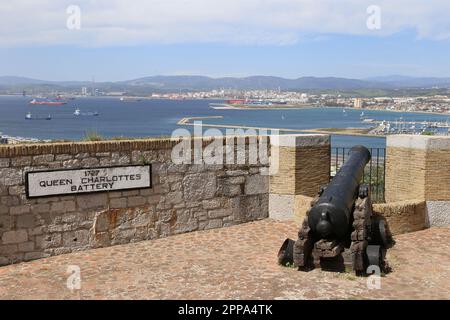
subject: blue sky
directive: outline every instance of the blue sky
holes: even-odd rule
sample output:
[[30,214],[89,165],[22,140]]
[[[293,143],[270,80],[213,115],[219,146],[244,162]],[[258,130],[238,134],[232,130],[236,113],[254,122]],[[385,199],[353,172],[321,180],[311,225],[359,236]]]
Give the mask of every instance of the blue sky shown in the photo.
[[[247,5],[258,6],[259,10],[253,11],[238,2],[230,0],[221,11],[207,5],[213,1],[187,0],[169,7],[158,0],[148,7],[148,2],[142,2],[143,8],[129,9],[124,1],[78,1],[81,9],[81,26],[79,30],[68,30],[65,23],[69,15],[65,10],[72,1],[64,2],[18,0],[18,7],[0,5],[0,75],[24,76],[48,80],[91,80],[94,75],[97,81],[118,81],[153,75],[196,74],[216,77],[225,76],[270,75],[292,78],[303,76],[333,76],[355,78],[396,74],[416,76],[450,76],[450,20],[446,16],[450,9],[449,1],[429,1],[429,7],[409,8],[417,0],[381,2],[381,30],[368,30],[366,24],[368,3],[344,1],[343,7],[335,8],[335,2],[321,0],[319,5],[307,0],[283,0],[276,2],[269,0],[248,0]],[[28,22],[15,19],[14,14],[35,12]],[[176,11],[188,2],[188,12]],[[289,11],[297,11],[295,16]]]

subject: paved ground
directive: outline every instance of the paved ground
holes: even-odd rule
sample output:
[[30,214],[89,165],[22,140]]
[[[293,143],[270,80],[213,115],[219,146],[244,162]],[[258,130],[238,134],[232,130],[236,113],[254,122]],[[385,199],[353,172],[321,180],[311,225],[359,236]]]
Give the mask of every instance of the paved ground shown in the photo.
[[[450,299],[450,228],[435,228],[396,237],[397,244],[390,252],[388,258],[394,271],[381,279],[381,289],[368,290],[365,278],[357,278],[350,274],[338,274],[316,270],[306,273],[277,265],[276,254],[282,242],[288,236],[294,238],[298,227],[293,223],[277,222],[267,219],[262,221],[226,228],[180,235],[162,239],[68,254],[0,268],[0,298],[5,299],[337,299]],[[79,265],[81,272],[81,289],[71,291],[66,287],[68,265]]]

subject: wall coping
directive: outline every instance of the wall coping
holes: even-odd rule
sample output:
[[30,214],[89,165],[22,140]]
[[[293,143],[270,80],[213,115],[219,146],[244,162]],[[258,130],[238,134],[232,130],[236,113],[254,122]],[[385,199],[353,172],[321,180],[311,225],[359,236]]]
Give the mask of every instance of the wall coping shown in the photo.
[[[92,141],[68,142],[31,143],[4,145],[0,146],[0,158],[4,158],[22,156],[29,156],[47,154],[67,154],[90,153],[115,152],[124,152],[138,150],[146,151],[151,150],[170,149],[184,139],[179,137],[175,138],[152,138],[140,139],[118,140]],[[223,143],[226,144],[226,140],[233,139],[245,139],[245,145],[249,144],[251,139],[257,139],[266,138],[270,140],[270,136],[223,136]],[[218,137],[206,136],[208,137],[190,137],[191,142],[201,139],[204,147]]]
[[330,135],[326,134],[291,134],[287,135],[281,135],[277,137],[271,137],[271,145],[275,146],[284,147],[302,147],[317,146],[321,146],[330,144]]
[[450,150],[450,137],[444,136],[434,136],[412,135],[388,135],[386,141],[386,146],[389,147],[407,148],[411,149],[430,150]]

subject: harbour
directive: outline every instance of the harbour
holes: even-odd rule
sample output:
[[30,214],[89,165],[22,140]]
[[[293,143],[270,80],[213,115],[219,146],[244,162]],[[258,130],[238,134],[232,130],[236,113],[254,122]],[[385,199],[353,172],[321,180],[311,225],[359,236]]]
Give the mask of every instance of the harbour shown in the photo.
[[[392,125],[402,123],[403,128],[414,125],[427,124],[443,126],[450,122],[450,116],[442,114],[382,111],[365,109],[361,116],[361,110],[337,107],[305,107],[294,109],[265,109],[259,105],[257,109],[213,109],[210,105],[218,100],[198,99],[184,100],[162,99],[136,99],[131,103],[125,103],[117,97],[89,97],[70,99],[63,105],[30,105],[31,97],[13,96],[1,96],[0,101],[0,131],[5,138],[16,143],[46,141],[83,140],[89,132],[94,132],[104,138],[140,138],[160,136],[171,136],[174,130],[181,127],[191,131],[192,127],[179,122],[185,118],[208,117],[207,119],[199,119],[206,129],[214,127],[223,130],[234,127],[259,129],[264,128],[280,129],[281,133],[285,132],[312,133],[328,133],[332,135],[332,146],[337,147],[347,147],[356,143],[381,148],[385,147],[385,132],[378,131],[371,134],[366,134],[384,122]],[[46,121],[30,121],[25,118],[29,113],[33,119],[50,119]]]

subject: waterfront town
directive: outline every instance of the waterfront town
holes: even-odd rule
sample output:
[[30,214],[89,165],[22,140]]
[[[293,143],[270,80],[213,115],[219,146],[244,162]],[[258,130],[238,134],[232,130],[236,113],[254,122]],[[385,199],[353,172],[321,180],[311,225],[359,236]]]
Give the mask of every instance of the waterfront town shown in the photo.
[[276,90],[247,90],[225,89],[215,89],[207,91],[156,92],[138,96],[135,92],[101,90],[93,88],[81,87],[79,91],[56,91],[44,94],[37,92],[30,92],[22,91],[22,95],[45,97],[53,96],[63,100],[84,97],[116,97],[125,102],[131,102],[143,99],[164,99],[175,100],[206,99],[222,101],[231,100],[240,105],[273,107],[277,105],[286,105],[294,107],[308,106],[313,107],[338,107],[364,109],[411,112],[450,113],[450,94],[448,90],[441,90],[437,92],[431,88],[419,90],[404,90],[404,96],[398,93],[389,95],[377,96],[372,92],[365,95],[359,92],[352,94],[345,90],[340,91],[334,90],[324,90],[324,92],[285,91],[280,88]]
[[237,91],[213,90],[208,92],[193,92],[182,94],[154,94],[150,96],[154,98],[185,99],[219,99],[230,98],[247,100],[260,105],[272,106],[280,102],[283,104],[298,106],[306,105],[311,106],[333,106],[351,108],[380,110],[413,112],[425,112],[450,113],[450,96],[446,95],[387,97],[368,97],[364,98],[349,96],[344,96],[338,93],[311,94],[302,92],[265,90]]
[[[394,121],[386,121],[382,119],[373,119],[364,112],[370,110],[398,112],[411,112],[428,113],[436,115],[450,115],[450,97],[445,90],[435,95],[431,89],[421,91],[422,95],[418,95],[418,90],[407,90],[408,95],[390,96],[369,96],[353,95],[346,92],[333,92],[329,90],[325,93],[273,90],[247,90],[219,89],[204,91],[157,92],[144,95],[138,95],[128,92],[100,90],[93,88],[81,87],[79,91],[67,90],[48,92],[39,92],[34,90],[30,92],[16,92],[11,95],[28,97],[30,105],[62,105],[85,98],[108,98],[115,99],[124,104],[149,100],[209,100],[210,107],[214,109],[236,109],[240,110],[251,109],[265,110],[280,109],[324,108],[343,108],[343,112],[347,109],[360,109],[360,120],[364,127],[356,133],[383,136],[391,134],[406,134],[449,135],[450,131],[450,125],[446,119],[435,121],[428,120],[422,121],[406,121],[400,116]],[[14,144],[28,142],[39,142],[39,139],[5,135],[0,133],[0,144]],[[340,134],[355,134],[355,128],[342,129],[328,131]],[[74,115],[88,115],[77,109]],[[32,118],[33,116],[30,111],[25,118]],[[99,115],[97,112],[91,112],[89,115]],[[49,114],[45,119],[52,119]]]

